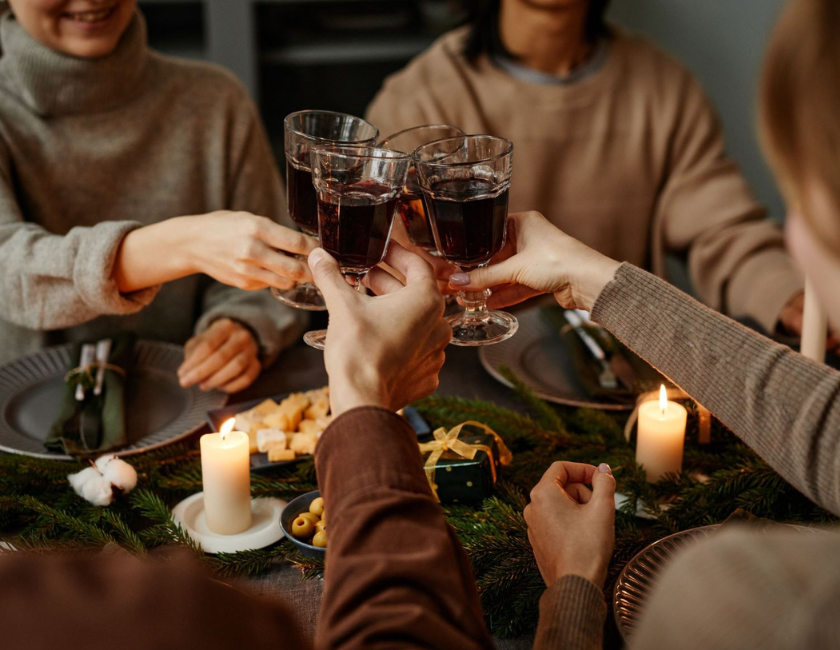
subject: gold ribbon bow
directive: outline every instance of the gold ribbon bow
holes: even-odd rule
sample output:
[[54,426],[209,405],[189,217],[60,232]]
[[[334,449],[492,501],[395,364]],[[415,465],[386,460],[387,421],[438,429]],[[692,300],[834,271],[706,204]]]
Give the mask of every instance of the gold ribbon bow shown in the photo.
[[[698,416],[698,441],[701,445],[710,443],[711,429],[711,412],[703,406],[684,391],[678,388],[668,388],[666,392],[668,400],[689,399],[695,402]],[[624,431],[626,440],[629,442],[633,428],[638,418],[638,412],[641,405],[645,402],[658,399],[659,394],[659,390],[642,393],[638,396],[636,405],[627,422]]]
[[503,466],[509,465],[512,460],[512,454],[506,446],[500,436],[487,426],[475,421],[466,421],[447,431],[442,426],[433,432],[434,440],[419,444],[421,454],[431,453],[423,466],[431,488],[439,502],[435,480],[436,465],[444,452],[449,451],[469,460],[473,459],[479,451],[484,451],[490,460],[490,464],[493,483],[497,481],[496,464],[491,446],[475,443],[467,443],[458,439],[464,426],[473,426],[481,429],[486,433],[493,436],[497,444],[499,457],[498,462]]

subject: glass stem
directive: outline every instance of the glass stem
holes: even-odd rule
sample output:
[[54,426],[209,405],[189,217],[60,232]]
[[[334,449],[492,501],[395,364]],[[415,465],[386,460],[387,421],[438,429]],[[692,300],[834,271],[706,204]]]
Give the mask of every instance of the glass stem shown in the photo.
[[462,323],[466,326],[472,323],[481,321],[488,313],[486,302],[492,293],[488,288],[483,291],[477,292],[459,292],[459,295],[465,307],[465,311],[462,317]]
[[349,274],[353,282],[353,288],[358,292],[363,293],[364,289],[362,285],[362,280],[365,274]]

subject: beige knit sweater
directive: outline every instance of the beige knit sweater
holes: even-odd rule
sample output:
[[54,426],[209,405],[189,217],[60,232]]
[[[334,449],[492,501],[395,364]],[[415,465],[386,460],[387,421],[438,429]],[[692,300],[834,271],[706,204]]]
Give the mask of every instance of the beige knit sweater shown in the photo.
[[244,89],[230,73],[212,65],[176,60],[147,49],[145,23],[138,13],[113,54],[93,61],[61,55],[36,42],[6,10],[0,19],[0,317],[0,363],[55,343],[98,337],[120,329],[134,329],[141,337],[180,343],[221,315],[239,319],[257,333],[268,359],[297,336],[300,326],[295,311],[282,307],[266,292],[251,294],[217,284],[204,276],[194,276],[156,288],[121,296],[111,278],[116,249],[130,230],[172,217],[228,209],[249,211],[279,220],[285,214],[281,183],[256,110]]
[[609,43],[607,60],[595,74],[570,85],[549,85],[526,82],[493,65],[486,56],[470,66],[461,54],[465,30],[449,32],[403,70],[388,78],[366,114],[383,136],[423,123],[449,123],[472,133],[488,133],[509,138],[514,144],[514,165],[510,202],[512,211],[537,209],[564,231],[609,256],[665,275],[664,255],[667,251],[686,256],[693,287],[702,301],[735,317],[752,317],[771,332],[783,305],[804,286],[783,248],[782,233],[756,201],[733,161],[726,156],[720,124],[700,85],[685,68],[644,39],[619,33]]
[[[817,504],[840,517],[840,372],[806,359],[785,346],[776,344],[707,308],[652,275],[625,263],[598,297],[591,316],[703,404],[790,483]],[[694,548],[667,570],[647,609],[630,647],[663,649],[750,648],[836,648],[840,642],[840,622],[835,612],[840,603],[840,534],[804,536],[782,530],[770,533],[728,532]],[[547,590],[542,599],[536,648],[588,649],[601,647],[605,607],[600,589],[580,577],[568,576]]]

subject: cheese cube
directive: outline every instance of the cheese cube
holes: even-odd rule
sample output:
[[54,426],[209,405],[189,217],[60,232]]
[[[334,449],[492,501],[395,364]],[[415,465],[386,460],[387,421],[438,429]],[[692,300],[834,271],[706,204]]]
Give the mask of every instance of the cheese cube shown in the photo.
[[251,410],[258,413],[263,416],[267,416],[271,414],[277,410],[278,404],[274,400],[269,398],[259,404]]
[[268,460],[271,462],[290,461],[295,459],[295,451],[288,449],[284,449],[273,447],[268,450]]
[[310,455],[314,454],[317,443],[317,436],[313,433],[298,433],[291,436],[289,443],[289,448],[298,454],[303,455],[308,454]]
[[279,429],[271,428],[266,429],[261,429],[257,431],[257,439],[258,451],[264,453],[273,448],[281,449],[285,449],[287,445],[287,437],[285,432]]

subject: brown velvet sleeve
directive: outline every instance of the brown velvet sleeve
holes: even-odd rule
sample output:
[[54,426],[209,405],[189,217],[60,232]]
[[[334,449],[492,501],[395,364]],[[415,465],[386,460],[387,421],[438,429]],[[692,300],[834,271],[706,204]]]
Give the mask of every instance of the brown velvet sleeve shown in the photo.
[[325,573],[326,587],[316,634],[316,647],[332,649],[369,648],[491,648],[493,644],[485,626],[473,575],[468,559],[434,499],[424,473],[415,433],[400,415],[375,407],[363,407],[343,413],[322,435],[316,454],[316,467],[329,521],[328,536],[329,542]]

